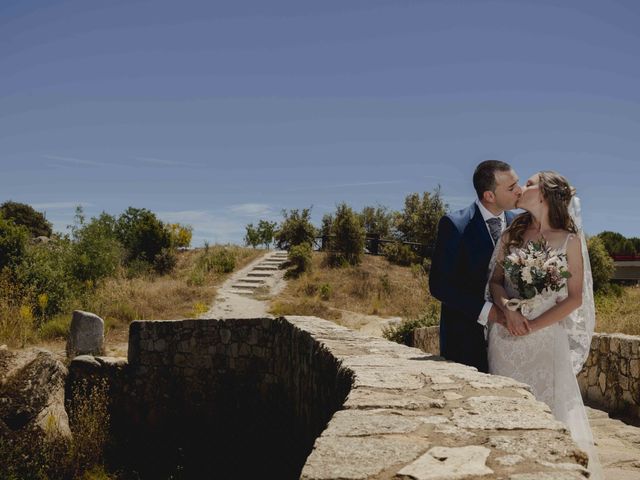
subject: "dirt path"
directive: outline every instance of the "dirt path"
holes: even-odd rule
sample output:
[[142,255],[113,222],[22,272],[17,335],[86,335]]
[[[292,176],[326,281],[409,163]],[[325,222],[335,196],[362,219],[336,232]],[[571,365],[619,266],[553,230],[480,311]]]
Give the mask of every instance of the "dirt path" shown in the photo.
[[285,286],[284,276],[285,270],[280,268],[287,260],[287,253],[283,251],[273,251],[266,254],[230,276],[218,290],[217,296],[209,310],[199,318],[235,318],[272,317],[268,314],[269,304],[269,299],[278,294]]

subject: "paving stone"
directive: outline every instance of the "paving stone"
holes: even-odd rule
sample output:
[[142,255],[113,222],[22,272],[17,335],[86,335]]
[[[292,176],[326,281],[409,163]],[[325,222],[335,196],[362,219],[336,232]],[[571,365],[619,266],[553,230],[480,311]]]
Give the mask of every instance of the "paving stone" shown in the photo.
[[415,461],[398,472],[399,476],[407,476],[416,480],[454,480],[463,479],[473,476],[480,476],[494,474],[493,470],[486,466],[486,461],[492,450],[481,446],[468,446],[455,448],[439,447],[434,447]]

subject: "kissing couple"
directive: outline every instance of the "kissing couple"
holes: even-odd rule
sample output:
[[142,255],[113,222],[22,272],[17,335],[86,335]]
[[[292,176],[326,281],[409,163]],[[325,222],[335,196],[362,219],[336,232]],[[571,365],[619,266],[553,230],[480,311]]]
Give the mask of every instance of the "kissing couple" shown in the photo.
[[[603,477],[576,377],[588,355],[595,322],[595,312],[591,271],[584,234],[581,227],[580,209],[575,190],[563,176],[553,171],[541,171],[534,174],[520,187],[518,175],[508,163],[488,159],[477,166],[472,181],[478,198],[469,207],[443,216],[440,220],[429,280],[431,294],[441,302],[440,337],[441,355],[446,359],[472,366],[482,372],[506,376],[529,385],[535,397],[549,406],[554,416],[568,427],[574,440],[589,456],[590,479]],[[517,216],[514,207],[525,211]]]

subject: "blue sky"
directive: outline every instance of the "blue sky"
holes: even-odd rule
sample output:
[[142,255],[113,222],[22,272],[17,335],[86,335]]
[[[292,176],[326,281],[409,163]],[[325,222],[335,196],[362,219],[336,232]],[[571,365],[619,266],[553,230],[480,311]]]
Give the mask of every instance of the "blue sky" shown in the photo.
[[72,219],[75,205],[82,204],[89,217],[104,211],[117,215],[129,206],[150,208],[164,220],[193,225],[195,246],[204,242],[241,242],[246,224],[264,218],[279,220],[281,209],[312,207],[315,222],[342,200],[357,208],[379,204],[399,209],[408,193],[430,191],[439,184],[452,210],[472,203],[471,172],[481,159],[496,158],[510,162],[523,180],[539,169],[555,169],[569,178],[581,195],[586,233],[614,230],[629,236],[640,236],[640,61],[640,5],[635,1],[474,1],[446,0],[200,1],[78,0],[68,1],[2,0],[0,7],[0,202],[10,199],[35,205],[63,232]]

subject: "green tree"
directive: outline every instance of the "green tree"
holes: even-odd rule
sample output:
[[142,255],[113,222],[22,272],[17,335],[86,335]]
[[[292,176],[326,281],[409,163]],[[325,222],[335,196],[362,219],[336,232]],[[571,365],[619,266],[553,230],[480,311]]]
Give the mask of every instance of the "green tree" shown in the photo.
[[380,235],[381,238],[385,238],[390,236],[394,221],[394,212],[390,211],[387,207],[379,205],[375,207],[371,206],[365,206],[360,215],[367,234],[373,234]]
[[73,241],[69,263],[71,273],[75,279],[81,282],[90,282],[94,284],[100,280],[114,274],[121,262],[123,255],[123,248],[116,235],[116,218],[104,212],[98,218],[92,218],[86,225],[81,210],[75,216],[80,223],[75,226],[73,232]]
[[258,233],[259,241],[262,244],[268,249],[274,240],[275,233],[277,225],[277,222],[270,222],[266,220],[260,220],[258,224],[257,233]]
[[343,265],[345,264],[356,265],[360,263],[364,252],[365,236],[365,230],[360,217],[345,203],[342,203],[337,206],[331,229],[332,236],[330,254],[330,260],[333,265]]
[[311,208],[306,208],[301,211],[297,209],[293,209],[289,211],[283,209],[282,214],[284,218],[278,231],[275,236],[278,248],[289,250],[293,246],[305,243],[312,245],[317,232],[315,228],[310,221]]
[[52,224],[48,222],[43,214],[27,204],[10,201],[5,201],[0,207],[0,216],[13,221],[17,225],[21,225],[27,228],[32,237],[45,236],[50,237],[52,234]]
[[636,251],[634,242],[617,232],[605,231],[597,235],[602,241],[607,252],[611,255],[617,254],[620,255],[634,255]]
[[257,228],[254,227],[253,223],[249,223],[246,227],[246,233],[244,239],[245,245],[255,248],[261,243],[260,235]]
[[119,216],[115,227],[116,235],[118,239],[125,248],[127,261],[140,260],[153,264],[157,255],[161,255],[164,249],[171,249],[171,238],[169,232],[155,214],[148,210],[129,207],[126,211]]
[[416,242],[428,245],[434,245],[436,240],[437,230],[437,226],[440,219],[446,212],[448,207],[444,202],[441,196],[440,187],[437,187],[432,193],[424,192],[421,198],[418,193],[412,193],[405,198],[404,208],[398,215],[395,229],[401,241]]
[[15,270],[25,257],[29,233],[28,229],[21,225],[17,225],[12,221],[0,217],[0,271],[6,267]]
[[615,268],[613,261],[606,249],[603,241],[600,236],[593,236],[588,239],[587,245],[592,274],[594,291],[604,290],[609,284]]

